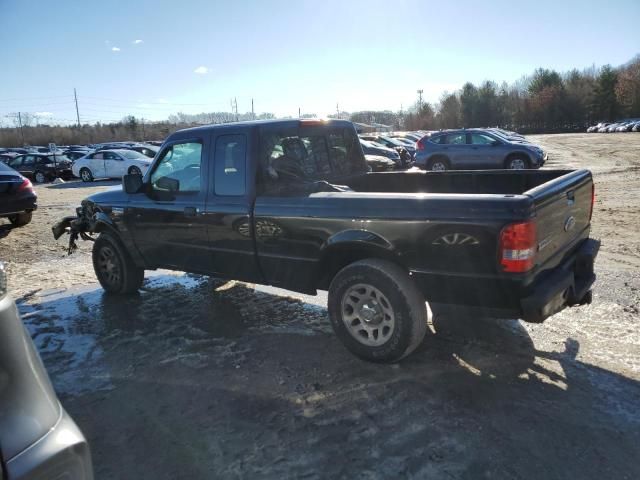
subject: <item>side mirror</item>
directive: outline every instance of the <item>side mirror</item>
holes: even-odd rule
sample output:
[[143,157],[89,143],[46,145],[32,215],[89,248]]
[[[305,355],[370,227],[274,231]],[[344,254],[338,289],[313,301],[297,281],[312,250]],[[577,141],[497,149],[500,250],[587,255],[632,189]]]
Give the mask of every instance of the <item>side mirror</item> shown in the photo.
[[154,185],[159,189],[169,192],[175,192],[179,191],[180,182],[176,179],[165,176],[161,176]]
[[142,175],[138,174],[127,174],[122,177],[122,181],[123,189],[127,194],[134,194],[139,193],[142,188],[143,184]]

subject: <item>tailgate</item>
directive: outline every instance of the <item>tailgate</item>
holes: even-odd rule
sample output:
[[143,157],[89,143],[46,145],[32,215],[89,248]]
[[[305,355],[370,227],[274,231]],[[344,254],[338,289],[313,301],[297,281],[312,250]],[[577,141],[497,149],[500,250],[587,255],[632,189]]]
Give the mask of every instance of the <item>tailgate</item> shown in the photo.
[[536,257],[536,265],[543,265],[553,257],[559,262],[565,253],[576,246],[577,240],[588,236],[592,205],[593,183],[591,173],[587,170],[578,170],[554,179],[524,193],[533,198],[534,203],[537,232],[538,251]]

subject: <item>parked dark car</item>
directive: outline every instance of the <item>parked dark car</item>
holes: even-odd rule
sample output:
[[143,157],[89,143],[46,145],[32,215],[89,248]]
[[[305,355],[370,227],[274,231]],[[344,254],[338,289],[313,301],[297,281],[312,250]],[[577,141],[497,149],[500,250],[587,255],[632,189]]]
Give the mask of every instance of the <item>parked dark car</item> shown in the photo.
[[393,161],[395,165],[398,169],[402,168],[404,165],[400,155],[397,150],[389,148],[374,142],[370,142],[366,140],[360,139],[361,146],[363,151],[365,155],[380,156],[385,157]]
[[409,141],[414,144],[420,139],[424,136],[424,134],[417,132],[395,132],[388,135],[392,138],[399,139],[404,139]]
[[0,162],[0,217],[7,218],[15,226],[23,226],[29,223],[32,218],[32,213],[37,207],[37,196],[33,189],[31,182],[16,171],[4,164]]
[[44,183],[58,177],[66,180],[74,177],[71,170],[72,161],[64,155],[43,154],[31,153],[25,155],[21,155],[8,162],[9,166],[21,173],[24,176],[31,179],[37,183]]
[[29,153],[27,149],[25,148],[15,147],[11,147],[6,149],[8,152],[12,152],[18,154],[24,154]]
[[398,141],[398,139],[383,135],[377,134],[362,134],[360,138],[378,143],[384,146],[398,150],[402,155],[401,149],[407,150],[412,159],[415,152],[415,146],[411,146],[402,142]]
[[370,168],[372,172],[391,171],[396,169],[397,165],[394,161],[384,156],[365,153],[365,159],[367,164]]
[[208,126],[178,131],[168,138],[146,175],[124,175],[122,189],[98,193],[84,200],[74,216],[64,218],[52,228],[55,239],[69,230],[71,251],[79,235],[98,235],[93,246],[93,264],[99,282],[108,293],[125,295],[141,288],[145,269],[167,268],[276,286],[310,294],[328,289],[328,312],[335,333],[354,354],[371,361],[398,361],[419,346],[428,326],[425,301],[461,305],[492,316],[540,322],[569,305],[589,302],[594,279],[593,264],[600,243],[589,238],[593,198],[593,178],[588,170],[369,173],[354,126],[348,121],[285,120]]
[[465,170],[476,169],[516,169],[539,168],[545,163],[547,157],[542,149],[534,145],[522,142],[510,141],[489,131],[478,129],[468,129],[464,130],[452,130],[437,132],[426,136],[417,143],[416,165],[423,169],[436,171],[453,170],[461,169]]
[[81,431],[60,404],[35,347],[19,316],[15,303],[7,293],[6,271],[0,261],[0,380],[0,469],[0,479],[13,480],[93,480],[93,474],[89,446]]
[[3,152],[5,153],[0,153],[0,162],[7,164],[17,156],[18,154],[11,152]]

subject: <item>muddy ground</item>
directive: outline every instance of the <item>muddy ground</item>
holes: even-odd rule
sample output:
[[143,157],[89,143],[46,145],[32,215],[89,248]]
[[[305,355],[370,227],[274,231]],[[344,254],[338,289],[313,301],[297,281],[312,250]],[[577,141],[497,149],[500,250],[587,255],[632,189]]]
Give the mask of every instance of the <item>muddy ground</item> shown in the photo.
[[566,310],[541,325],[431,315],[431,331],[417,352],[398,365],[372,365],[356,359],[341,346],[330,329],[323,296],[309,297],[257,286],[166,272],[150,273],[140,295],[125,299],[106,297],[93,277],[88,244],[70,258],[64,256],[64,242],[54,242],[49,229],[54,220],[70,213],[82,198],[115,182],[39,186],[40,206],[31,225],[17,230],[0,223],[0,257],[9,263],[10,287],[62,401],[90,441],[97,479],[304,478],[393,478],[640,479],[640,239],[640,134],[532,135],[551,155],[547,167],[591,168],[598,192],[592,232],[604,242],[596,265],[599,276],[593,305]]

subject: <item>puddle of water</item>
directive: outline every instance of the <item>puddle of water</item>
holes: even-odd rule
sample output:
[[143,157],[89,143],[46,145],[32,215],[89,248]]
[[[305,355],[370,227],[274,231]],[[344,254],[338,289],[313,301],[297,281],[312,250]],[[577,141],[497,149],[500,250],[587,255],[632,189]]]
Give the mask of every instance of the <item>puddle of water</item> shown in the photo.
[[300,335],[312,335],[332,330],[325,312],[326,296],[293,295],[288,291],[261,286],[256,287],[234,282],[227,282],[202,276],[163,271],[148,273],[144,286],[137,294],[129,296],[109,296],[98,285],[49,289],[25,298],[18,305],[24,322],[41,354],[58,392],[73,395],[88,391],[111,389],[115,379],[135,375],[136,365],[148,357],[162,365],[176,362],[196,368],[231,359],[242,358],[246,352],[235,341],[246,333],[257,334],[284,333]]

